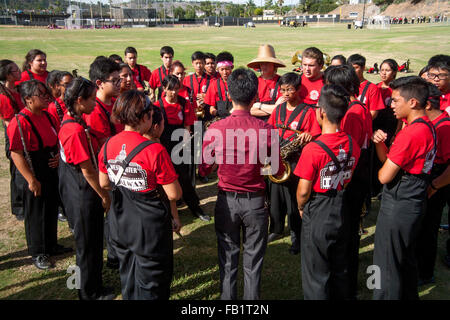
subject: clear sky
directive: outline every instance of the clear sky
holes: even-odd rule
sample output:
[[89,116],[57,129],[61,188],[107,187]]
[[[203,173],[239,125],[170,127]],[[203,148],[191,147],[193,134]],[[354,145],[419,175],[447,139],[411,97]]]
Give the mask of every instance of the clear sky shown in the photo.
[[[298,4],[299,1],[297,0],[285,0],[284,5]],[[71,0],[74,2],[83,2],[88,3],[92,2],[93,4],[98,3],[96,2],[100,0],[81,0],[79,1],[75,0]],[[222,1],[225,2],[230,2],[230,1],[234,3],[244,4],[248,1],[246,0],[231,0],[229,1]],[[253,0],[257,6],[259,6],[264,5],[265,0]],[[110,2],[107,0],[106,0],[101,0],[99,1],[106,4]],[[113,3],[117,3],[119,1],[117,0],[113,0]],[[147,1],[145,0],[141,0],[142,3],[144,3]],[[172,0],[168,0],[166,1],[170,1]],[[186,0],[188,1],[190,0]]]

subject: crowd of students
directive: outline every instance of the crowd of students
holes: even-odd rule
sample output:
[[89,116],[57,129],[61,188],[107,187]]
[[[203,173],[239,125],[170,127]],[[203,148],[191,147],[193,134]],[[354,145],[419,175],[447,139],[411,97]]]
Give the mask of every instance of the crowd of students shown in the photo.
[[[75,240],[77,265],[81,271],[80,299],[114,299],[114,292],[102,284],[103,242],[107,248],[107,266],[119,270],[123,299],[169,299],[173,270],[173,232],[179,233],[182,227],[176,207],[182,197],[193,215],[204,221],[212,220],[202,209],[195,187],[197,177],[203,183],[216,168],[219,181],[214,223],[217,236],[221,299],[237,299],[237,273],[243,233],[244,299],[259,299],[262,267],[267,244],[282,238],[287,214],[292,244],[288,251],[293,255],[301,254],[304,299],[356,299],[358,295],[358,275],[361,215],[369,210],[372,196],[382,197],[375,235],[374,264],[380,267],[381,283],[374,291],[374,299],[418,299],[418,285],[435,281],[433,273],[437,254],[437,236],[443,210],[450,198],[450,56],[434,55],[419,75],[396,79],[398,66],[394,59],[385,59],[380,66],[380,82],[375,85],[364,78],[366,59],[358,54],[333,57],[331,65],[325,69],[323,54],[316,46],[302,51],[301,74],[289,72],[281,76],[276,71],[286,65],[277,58],[272,45],[262,45],[248,67],[234,70],[234,56],[225,50],[217,55],[195,51],[191,60],[194,72],[186,77],[186,67],[174,57],[174,49],[166,45],[160,49],[161,66],[153,71],[138,63],[138,53],[134,47],[125,48],[124,55],[99,56],[90,65],[88,79],[57,70],[47,72],[47,54],[37,49],[27,52],[22,70],[11,60],[0,60],[0,114],[5,128],[6,154],[10,161],[12,213],[20,220],[24,220],[28,250],[37,269],[52,268],[52,256],[72,251],[57,243],[58,212],[66,217]],[[267,163],[259,159],[256,164],[248,160],[261,148],[272,150],[273,145],[282,150],[295,147],[288,154],[277,152],[271,156],[272,176],[280,177],[290,169],[291,173],[284,182],[275,181],[260,173]],[[195,166],[193,130],[195,120],[203,123],[201,165]],[[245,134],[243,146],[229,145],[230,135],[243,130],[255,130],[265,133],[257,138]],[[174,149],[182,143],[189,146],[181,150],[189,161],[180,163],[173,159]],[[235,162],[235,150],[244,155],[245,163]],[[450,268],[450,244],[448,240],[445,262]],[[184,128],[184,134],[176,139],[171,135]]]

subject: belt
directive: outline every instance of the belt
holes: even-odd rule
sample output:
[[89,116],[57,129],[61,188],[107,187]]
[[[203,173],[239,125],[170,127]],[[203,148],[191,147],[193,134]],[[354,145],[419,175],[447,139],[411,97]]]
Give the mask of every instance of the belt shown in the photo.
[[226,195],[224,196],[229,196],[235,198],[249,198],[247,199],[254,198],[264,196],[265,196],[265,190],[261,190],[254,192],[237,192],[229,191],[219,190],[219,194]]
[[312,192],[310,197],[312,198],[317,196],[321,196],[334,197],[338,194],[338,192],[344,191],[342,190],[337,191],[336,189],[331,189],[325,192],[316,192],[314,191]]
[[412,177],[423,180],[428,182],[430,178],[430,174],[412,174],[407,172],[403,170],[402,171],[402,176],[405,176]]

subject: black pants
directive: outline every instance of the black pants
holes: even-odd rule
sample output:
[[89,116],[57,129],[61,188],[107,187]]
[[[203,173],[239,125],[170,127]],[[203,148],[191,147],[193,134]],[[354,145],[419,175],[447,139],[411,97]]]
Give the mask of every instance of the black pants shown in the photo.
[[24,215],[23,200],[22,196],[23,194],[23,188],[28,188],[28,186],[23,184],[24,180],[23,182],[17,181],[17,177],[16,173],[17,169],[14,163],[11,159],[10,162],[10,192],[11,210],[12,214],[17,215]]
[[305,300],[328,300],[349,299],[349,281],[347,269],[348,265],[347,259],[348,241],[349,236],[347,218],[348,213],[343,200],[343,190],[330,195],[320,194],[313,194],[304,209],[302,226],[301,255],[302,287]]
[[183,194],[182,195],[184,201],[187,205],[191,211],[195,211],[199,207],[200,201],[195,189],[194,185],[192,184],[190,171],[190,164],[174,164],[175,170],[179,177],[178,178]]
[[260,282],[264,256],[267,245],[268,215],[267,209],[265,206],[265,199],[264,192],[258,194],[241,194],[219,191],[218,197],[215,209],[215,227],[218,244],[219,270],[220,274],[221,296],[222,300],[237,300],[237,278],[241,240],[240,242],[241,229],[243,233],[243,251],[244,287],[243,300],[255,300],[260,298]]
[[381,203],[376,225],[373,264],[380,268],[381,276],[381,289],[374,289],[373,299],[380,300],[418,299],[417,284],[417,264],[415,251],[422,217],[424,213],[426,197],[426,181],[415,176],[399,174],[391,183],[384,185]]
[[70,166],[61,160],[59,170],[59,177],[60,181],[59,188],[62,199],[65,205],[68,220],[74,229],[74,238],[76,246],[76,264],[80,268],[81,278],[81,282],[79,294],[79,299],[95,299],[98,295],[102,287],[103,245],[103,222],[104,210],[101,203],[101,199],[85,179],[80,169],[74,166]]
[[113,260],[118,260],[118,258],[114,248],[111,243],[110,229],[109,224],[110,216],[108,213],[106,217],[104,220],[104,236],[107,252],[107,259],[110,260],[115,261]]
[[288,215],[288,223],[291,233],[291,241],[293,246],[300,246],[301,222],[296,199],[296,192],[299,179],[298,177],[292,175],[287,182],[279,184],[269,181],[270,197],[270,224],[269,231],[270,233],[283,234],[286,214]]
[[421,224],[421,228],[418,241],[417,242],[417,258],[419,274],[419,277],[423,279],[428,279],[433,276],[437,252],[438,233],[443,211],[447,201],[450,197],[450,185],[448,185],[438,190],[431,198],[427,199],[426,211]]

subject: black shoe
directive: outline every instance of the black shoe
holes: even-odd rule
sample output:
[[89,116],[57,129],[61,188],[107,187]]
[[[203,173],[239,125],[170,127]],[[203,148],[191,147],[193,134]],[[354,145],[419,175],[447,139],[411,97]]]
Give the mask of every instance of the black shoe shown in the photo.
[[17,220],[20,221],[24,221],[24,215],[22,214],[18,214],[16,215],[15,215]]
[[69,247],[65,247],[61,245],[57,244],[53,250],[52,249],[51,255],[60,255],[68,253],[73,252],[73,248]]
[[268,238],[267,243],[268,243],[279,240],[279,239],[283,238],[283,235],[274,233],[270,233],[268,236]]
[[69,229],[72,235],[74,235],[74,229],[70,228]]
[[194,211],[192,212],[194,216],[198,217],[200,220],[205,221],[207,222],[211,220],[211,217],[208,215],[204,214],[203,210],[199,207]]
[[120,263],[118,259],[107,258],[106,267],[107,267],[114,270],[118,270],[120,267]]
[[102,288],[99,294],[97,295],[96,300],[114,300],[116,296],[116,295],[114,292],[113,288],[107,287],[102,287]]
[[300,246],[298,245],[291,245],[291,247],[289,249],[289,253],[292,255],[296,255],[300,253]]
[[180,199],[176,201],[176,206],[179,207],[183,206],[184,203],[182,199]]
[[32,257],[33,262],[35,266],[39,269],[44,270],[46,270],[52,267],[52,265],[47,255],[37,255],[39,256]]
[[208,183],[209,181],[208,177],[206,175],[205,177],[198,175],[198,177],[200,181],[200,182],[204,183]]
[[58,220],[62,222],[67,222],[67,217],[62,213],[58,213]]
[[433,275],[431,278],[423,279],[424,278],[419,278],[418,281],[418,287],[423,286],[429,284],[431,284],[435,283],[435,279]]

